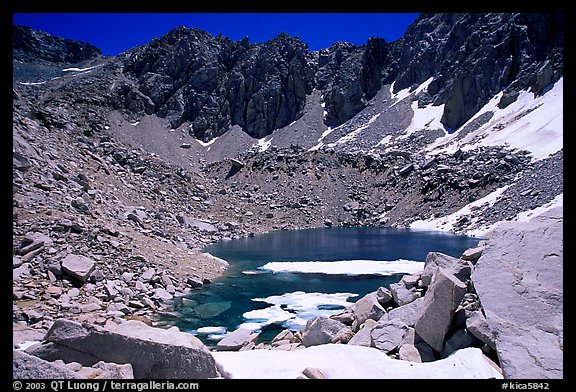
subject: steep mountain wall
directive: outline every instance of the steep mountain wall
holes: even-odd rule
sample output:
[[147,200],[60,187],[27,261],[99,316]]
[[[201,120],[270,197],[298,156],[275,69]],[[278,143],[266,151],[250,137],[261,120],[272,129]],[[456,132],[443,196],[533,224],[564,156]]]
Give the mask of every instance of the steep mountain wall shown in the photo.
[[441,122],[449,129],[456,129],[469,119],[498,92],[505,91],[500,106],[504,107],[514,100],[520,90],[530,88],[537,94],[542,93],[543,89],[561,77],[563,65],[563,14],[479,14],[423,14],[406,31],[403,48],[399,62],[399,73],[394,87],[396,91],[419,84],[431,77],[435,78],[428,88],[430,99],[436,104],[446,104]]
[[[407,30],[403,38],[391,43],[373,36],[362,47],[340,42],[318,52],[309,52],[306,43],[283,33],[263,44],[250,44],[247,38],[236,42],[221,36],[213,36],[201,30],[179,27],[145,45],[127,51],[114,59],[116,74],[104,76],[116,80],[108,104],[116,109],[124,109],[136,114],[154,114],[168,120],[173,129],[186,123],[192,136],[206,142],[227,132],[234,125],[238,125],[253,138],[262,138],[302,117],[307,98],[314,89],[322,91],[326,125],[333,128],[345,123],[366,107],[384,85],[394,83],[394,92],[417,85],[433,77],[425,93],[418,97],[421,104],[445,105],[441,121],[445,128],[452,131],[460,127],[497,93],[503,91],[500,107],[505,107],[515,100],[520,90],[530,88],[538,95],[563,74],[563,14],[503,14],[477,13],[467,14],[450,13],[446,14],[422,14]],[[100,53],[90,45],[52,38],[24,27],[17,27],[13,38],[15,58],[24,61],[39,58],[48,61],[76,62]]]
[[300,115],[306,101],[306,95],[311,93],[314,83],[314,66],[305,44],[298,39],[283,34],[261,45],[249,44],[246,39],[235,43],[224,37],[214,37],[200,30],[180,27],[146,45],[127,52],[121,56],[124,66],[124,74],[137,80],[135,88],[144,95],[145,101],[140,104],[134,104],[132,96],[127,94],[124,104],[168,119],[174,129],[187,121],[191,121],[191,132],[199,139],[207,141],[226,132],[231,125],[239,125],[252,137],[261,137],[292,122]]
[[35,30],[27,26],[14,26],[13,35],[13,59],[25,62],[45,62],[68,63],[78,63],[102,55],[102,51],[89,43],[60,38],[41,31]]

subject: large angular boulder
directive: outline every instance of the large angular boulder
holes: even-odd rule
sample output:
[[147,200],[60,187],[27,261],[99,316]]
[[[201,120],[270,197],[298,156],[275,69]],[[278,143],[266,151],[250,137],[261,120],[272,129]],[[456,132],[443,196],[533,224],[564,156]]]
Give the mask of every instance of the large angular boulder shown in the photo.
[[27,351],[50,362],[60,358],[65,362],[78,362],[85,366],[91,366],[100,361],[132,365],[134,379],[169,378],[212,378],[218,376],[214,359],[206,347],[193,335],[179,331],[176,326],[167,330],[151,327],[139,321],[132,320],[105,328],[60,319],[56,321],[46,335],[44,345],[30,347]]
[[496,349],[495,338],[494,332],[491,330],[489,325],[481,311],[472,311],[468,316],[465,321],[465,327],[467,331],[475,337],[480,340],[494,350]]
[[84,283],[87,281],[90,275],[96,267],[96,262],[92,259],[88,257],[80,255],[72,254],[68,254],[62,261],[62,270],[69,275],[74,278],[75,278]]
[[424,298],[417,298],[417,299],[407,304],[393,309],[382,317],[380,320],[381,321],[388,319],[393,319],[395,318],[400,320],[410,327],[414,326],[420,315],[424,301]]
[[409,327],[400,320],[398,319],[393,319],[391,320],[381,321],[377,323],[371,331],[372,345],[382,351],[388,353],[400,346],[407,332]]
[[377,321],[370,319],[368,319],[361,325],[359,330],[355,334],[348,342],[347,344],[352,345],[359,345],[369,347],[373,346],[372,345],[371,330],[377,325]]
[[455,258],[445,254],[437,252],[429,252],[427,255],[423,271],[421,275],[421,284],[425,287],[427,287],[431,284],[432,278],[438,269],[441,268],[455,276],[464,283],[470,278],[472,270],[472,265],[469,261]]
[[233,351],[238,350],[252,342],[253,342],[257,339],[258,335],[257,333],[253,333],[249,329],[243,328],[238,328],[218,342],[216,346],[216,350],[229,351],[227,350]]
[[366,320],[370,319],[378,321],[382,315],[386,313],[385,309],[384,309],[380,303],[376,292],[373,292],[366,295],[351,306],[352,311],[355,316],[354,330],[357,330]]
[[338,321],[324,316],[319,316],[308,321],[304,330],[302,337],[302,346],[308,347],[323,344],[333,343],[338,337],[342,335],[342,330],[348,329],[350,328]]
[[501,223],[490,235],[488,245],[476,265],[472,275],[472,279],[486,316],[486,320],[494,334],[496,348],[504,376],[508,378],[526,379],[563,378],[563,208],[556,208],[527,222],[518,223],[512,222]]
[[71,370],[65,367],[55,364],[18,350],[13,350],[13,379],[77,379],[81,377]]
[[416,287],[412,286],[407,286],[402,281],[397,283],[390,285],[390,290],[393,296],[394,301],[400,306],[403,306],[415,300],[421,296],[420,292],[417,291]]
[[459,279],[450,271],[440,267],[434,275],[432,281],[423,301],[421,313],[414,326],[416,333],[436,351],[441,352],[443,348],[445,336],[449,329],[455,312],[463,297],[466,292],[467,288],[466,284]]
[[409,327],[398,349],[398,355],[399,359],[419,363],[436,361],[436,355],[431,347],[419,336],[415,332],[414,328]]

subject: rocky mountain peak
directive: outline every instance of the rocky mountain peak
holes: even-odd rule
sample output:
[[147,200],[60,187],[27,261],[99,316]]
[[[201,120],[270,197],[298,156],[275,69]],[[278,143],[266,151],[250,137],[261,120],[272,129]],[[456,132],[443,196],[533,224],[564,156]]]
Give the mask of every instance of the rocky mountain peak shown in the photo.
[[98,56],[102,56],[101,50],[90,44],[85,42],[67,39],[54,36],[42,31],[35,30],[27,26],[22,26],[18,25],[13,27],[13,55],[15,60],[30,62],[39,62],[68,63],[73,64],[88,60]]
[[291,37],[284,33],[263,44],[249,45],[247,39],[236,42],[221,36],[215,37],[201,30],[179,27],[145,45],[124,55],[124,74],[134,79],[130,89],[135,93],[126,93],[126,89],[122,90],[125,106],[167,118],[174,129],[188,122],[190,133],[199,139],[207,141],[226,132],[231,125],[239,124],[250,136],[261,137],[295,120],[304,106],[306,96],[313,88],[314,70],[310,68],[307,45],[297,38]]
[[545,87],[558,80],[562,74],[562,44],[563,18],[561,14],[507,14],[473,13],[469,14],[444,14],[422,15],[407,29],[399,65],[399,73],[395,81],[394,91],[420,84],[433,76],[434,80],[428,87],[428,91],[435,105],[446,104],[441,122],[449,129],[456,129],[467,121],[499,91],[503,91],[509,104],[514,98],[508,99],[527,87],[538,93]]
[[[199,140],[208,141],[225,133],[235,124],[253,138],[261,138],[301,118],[307,97],[315,89],[321,91],[325,111],[324,124],[332,128],[342,125],[363,110],[385,84],[393,84],[393,92],[417,86],[430,79],[424,100],[437,106],[444,105],[441,123],[450,131],[458,129],[497,93],[503,91],[500,107],[505,107],[515,100],[519,92],[530,87],[537,95],[562,76],[563,53],[562,49],[563,19],[562,14],[468,13],[421,14],[407,30],[403,38],[390,43],[379,37],[372,37],[362,47],[339,41],[317,52],[310,52],[305,42],[284,32],[264,43],[249,43],[248,38],[235,42],[223,36],[214,36],[200,29],[180,26],[147,44],[128,51],[117,57],[127,78],[116,85],[114,96],[110,100],[115,108],[127,110],[137,116],[152,114],[168,120],[172,128],[186,126],[190,134]],[[42,58],[54,61],[74,61],[100,53],[95,47],[54,37],[49,39],[46,34],[17,27],[14,42],[15,58]]]

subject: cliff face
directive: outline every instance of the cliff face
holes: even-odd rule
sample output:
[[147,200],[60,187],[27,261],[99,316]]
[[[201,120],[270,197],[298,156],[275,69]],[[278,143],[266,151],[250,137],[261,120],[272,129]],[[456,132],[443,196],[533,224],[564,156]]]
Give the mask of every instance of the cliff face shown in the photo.
[[14,59],[24,62],[44,62],[67,63],[78,63],[102,55],[101,50],[88,43],[79,41],[75,41],[54,36],[44,32],[35,30],[27,26],[14,26],[13,35],[13,53]]
[[245,40],[236,43],[222,37],[213,37],[199,30],[179,28],[145,46],[124,55],[125,73],[138,79],[136,88],[152,101],[134,107],[168,118],[174,127],[191,120],[194,136],[208,140],[225,132],[230,125],[239,124],[249,135],[260,138],[300,117],[307,95],[315,88],[322,91],[326,111],[325,124],[332,127],[343,124],[364,108],[384,84],[395,82],[394,90],[398,91],[434,78],[428,89],[429,98],[435,105],[446,104],[441,122],[449,129],[455,129],[462,125],[497,93],[503,90],[502,108],[514,100],[518,92],[529,87],[538,94],[562,75],[563,54],[562,49],[563,16],[559,14],[423,14],[407,31],[403,39],[389,43],[380,38],[371,38],[363,47],[340,42],[316,53],[308,53],[305,43],[283,34],[264,44],[250,44]]
[[421,16],[408,29],[404,37],[404,43],[399,62],[399,71],[394,87],[396,91],[419,84],[431,77],[435,78],[428,88],[428,93],[434,104],[446,104],[441,122],[449,129],[456,129],[469,119],[499,91],[505,92],[499,106],[504,107],[514,100],[520,90],[530,88],[539,95],[544,88],[561,77],[563,65],[563,14],[435,14]]
[[135,95],[142,101],[135,104],[129,94],[124,101],[125,105],[167,118],[174,129],[187,121],[191,122],[191,133],[199,139],[207,141],[226,132],[231,125],[240,125],[249,135],[260,138],[292,122],[300,115],[306,101],[306,95],[311,93],[314,83],[315,66],[305,44],[298,39],[283,34],[261,45],[250,45],[246,39],[235,43],[224,37],[214,37],[200,30],[181,28],[173,30],[163,37],[126,53],[122,57],[125,74],[137,81],[134,87],[145,96]]

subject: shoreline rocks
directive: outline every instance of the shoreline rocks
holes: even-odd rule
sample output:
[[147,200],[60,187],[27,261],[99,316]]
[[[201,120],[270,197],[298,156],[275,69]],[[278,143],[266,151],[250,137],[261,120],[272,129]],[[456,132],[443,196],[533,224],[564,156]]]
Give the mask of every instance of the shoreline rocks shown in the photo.
[[42,344],[29,347],[26,352],[48,361],[61,359],[67,362],[77,362],[85,366],[92,366],[101,361],[123,364],[130,364],[136,379],[213,378],[218,376],[215,361],[207,349],[195,336],[179,331],[176,327],[165,330],[151,327],[139,321],[133,320],[108,326],[105,328],[92,325],[87,325],[65,320],[57,320],[46,335]]
[[[375,348],[393,358],[416,363],[440,361],[468,348],[480,349],[486,361],[499,370],[504,378],[562,378],[563,339],[561,287],[562,267],[562,209],[554,209],[536,218],[528,225],[521,223],[502,223],[479,247],[467,249],[459,259],[435,252],[428,253],[423,273],[404,276],[398,285],[405,287],[420,287],[422,295],[405,303],[391,290],[380,288],[362,298],[341,313],[328,317],[317,317],[310,320],[302,331],[302,343],[293,347],[291,351],[335,343]],[[523,284],[505,273],[495,278],[493,273],[503,262],[514,264],[517,277],[521,270],[530,282],[538,278],[539,284],[519,289],[515,286]],[[547,247],[538,247],[536,238],[546,238]],[[540,315],[534,318],[527,309],[539,310]],[[509,303],[518,303],[518,309],[510,312]],[[335,336],[349,335],[346,340],[338,341]],[[548,342],[545,350],[536,342]],[[282,339],[287,331],[283,331],[275,340]],[[386,309],[378,299],[385,300]],[[506,300],[509,295],[516,299]]]
[[[282,331],[269,345],[257,344],[257,333],[240,328],[221,341],[215,351],[211,351],[192,335],[180,332],[177,328],[159,329],[134,320],[100,326],[57,319],[44,338],[44,343],[27,348],[26,352],[50,361],[78,362],[83,366],[93,367],[97,362],[130,363],[135,378],[189,376],[191,371],[198,377],[235,377],[238,371],[216,361],[224,351],[231,354],[257,351],[292,352],[336,345],[374,349],[392,359],[403,362],[439,364],[467,350],[477,350],[483,361],[506,378],[562,378],[563,336],[562,314],[558,307],[562,305],[561,286],[563,253],[562,240],[562,209],[555,209],[531,221],[529,225],[514,223],[501,224],[479,248],[465,251],[461,259],[434,252],[428,253],[423,272],[404,276],[400,281],[401,285],[420,288],[421,296],[401,305],[395,299],[392,291],[382,287],[362,298],[339,314],[311,319],[301,332]],[[516,286],[524,283],[504,273],[494,278],[494,264],[510,263],[525,274],[528,283],[537,280],[540,284],[525,286],[519,291]],[[304,376],[301,369],[298,377],[332,378],[326,367],[311,366]],[[548,248],[531,249],[536,239],[545,237]],[[155,280],[156,272],[147,268],[142,275],[147,282]],[[528,345],[531,340],[548,343],[545,349],[531,350],[539,344]],[[157,360],[167,361],[171,364],[166,368],[151,365]],[[538,310],[539,316],[526,319],[527,309]],[[138,352],[150,352],[143,364],[141,355],[134,355],[134,346]],[[518,309],[511,312],[508,303],[518,303]],[[189,368],[173,368],[183,360]],[[190,370],[191,360],[199,365]],[[464,259],[474,255],[475,263]],[[125,280],[133,279],[135,275],[125,275]]]

